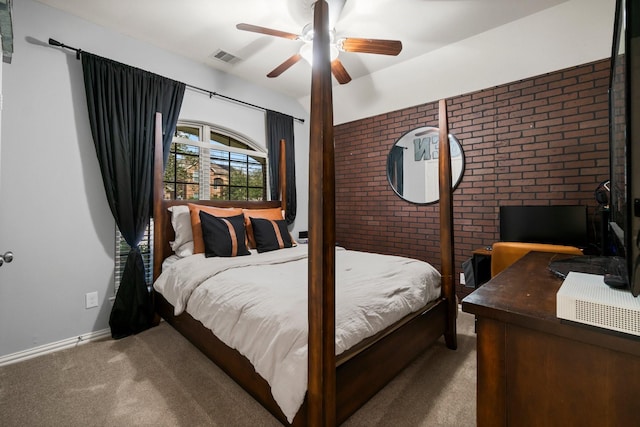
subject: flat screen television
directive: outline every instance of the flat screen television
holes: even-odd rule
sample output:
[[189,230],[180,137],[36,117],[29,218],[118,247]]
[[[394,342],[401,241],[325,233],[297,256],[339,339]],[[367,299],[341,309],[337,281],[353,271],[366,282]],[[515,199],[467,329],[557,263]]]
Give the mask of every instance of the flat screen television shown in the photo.
[[636,0],[617,0],[611,59],[609,94],[610,147],[610,228],[612,241],[617,242],[618,254],[625,259],[627,281],[632,294],[637,297],[640,293],[640,248],[638,247],[640,226],[640,3]]
[[499,214],[500,232],[500,241],[544,243],[573,246],[586,249],[588,241],[587,208],[582,205],[557,205],[537,206],[501,206]]

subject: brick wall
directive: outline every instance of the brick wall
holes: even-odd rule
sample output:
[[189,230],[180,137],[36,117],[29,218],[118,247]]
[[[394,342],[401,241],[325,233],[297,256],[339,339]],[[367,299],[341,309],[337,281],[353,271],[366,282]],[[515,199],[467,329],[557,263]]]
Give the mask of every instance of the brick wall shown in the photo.
[[[498,213],[500,205],[582,204],[588,206],[591,241],[596,242],[599,217],[593,193],[598,184],[608,178],[608,94],[609,60],[603,60],[451,98],[447,100],[450,132],[461,142],[466,162],[463,178],[453,195],[456,283],[464,260],[469,259],[474,249],[486,246],[499,239]],[[408,256],[429,261],[439,269],[440,263],[438,204],[416,205],[400,199],[390,187],[386,173],[386,158],[395,141],[408,131],[421,126],[438,126],[438,104],[433,102],[336,126],[335,131],[336,163],[336,221],[337,243],[350,249]],[[457,283],[457,292],[461,298],[472,290]]]

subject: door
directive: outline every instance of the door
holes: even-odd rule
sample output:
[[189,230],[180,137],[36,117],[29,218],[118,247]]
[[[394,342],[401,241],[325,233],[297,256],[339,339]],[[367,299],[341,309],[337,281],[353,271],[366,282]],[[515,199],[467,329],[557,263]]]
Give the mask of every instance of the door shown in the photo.
[[34,228],[34,219],[32,203],[39,203],[38,209],[42,212],[46,209],[39,201],[40,196],[28,182],[39,178],[39,183],[47,183],[31,166],[34,153],[29,151],[29,147],[34,145],[29,124],[14,126],[9,125],[18,121],[17,115],[29,116],[18,108],[14,108],[17,89],[9,87],[6,80],[16,72],[15,57],[12,64],[1,63],[0,90],[2,101],[0,112],[0,257],[9,252],[14,254],[12,262],[4,261],[0,268],[0,362],[6,361],[3,357],[26,349],[36,347],[44,341],[40,339],[41,330],[34,334],[32,325],[38,322],[45,323],[44,315],[41,308],[50,297],[42,295],[41,289],[36,289],[30,276],[47,274],[41,267],[41,257],[33,250],[47,240],[34,241],[33,233],[26,232]]
[[[9,306],[15,295],[12,290],[17,282],[15,274],[15,263],[5,260],[5,253],[10,254],[12,251],[13,236],[11,236],[8,224],[10,222],[8,208],[12,201],[12,195],[6,189],[7,185],[7,177],[4,175],[7,170],[5,164],[8,159],[5,153],[2,134],[2,121],[4,105],[4,99],[2,87],[2,71],[4,67],[4,63],[0,63],[0,256],[2,256],[2,265],[0,265],[0,357],[10,352],[9,347],[5,348],[5,343],[9,338],[9,330],[11,322],[11,318]],[[12,256],[8,256],[12,260]]]
[[[2,126],[1,128],[2,120],[1,114],[2,102],[2,66],[0,66],[0,200],[3,200],[2,185],[2,136]],[[0,268],[6,264],[10,263],[13,259],[13,253],[5,248],[0,247]],[[2,205],[0,205],[0,223],[4,219],[2,213]],[[4,244],[3,239],[0,238],[0,244]],[[4,235],[0,233],[0,237]]]

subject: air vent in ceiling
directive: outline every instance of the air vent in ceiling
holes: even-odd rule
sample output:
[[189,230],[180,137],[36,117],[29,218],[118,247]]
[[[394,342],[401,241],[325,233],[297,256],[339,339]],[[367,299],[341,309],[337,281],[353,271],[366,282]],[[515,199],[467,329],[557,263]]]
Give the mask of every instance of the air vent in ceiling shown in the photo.
[[240,61],[240,58],[230,53],[220,49],[219,49],[209,56],[211,57],[209,58],[232,64],[234,64]]

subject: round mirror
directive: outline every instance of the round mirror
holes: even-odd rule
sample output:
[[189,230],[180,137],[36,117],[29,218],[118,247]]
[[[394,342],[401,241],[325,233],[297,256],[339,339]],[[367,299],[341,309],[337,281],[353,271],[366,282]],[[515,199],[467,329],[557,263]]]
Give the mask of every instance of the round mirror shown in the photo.
[[[439,175],[438,171],[439,129],[434,127],[422,127],[409,131],[396,141],[390,151],[387,161],[387,174],[389,182],[396,194],[405,200],[413,203],[424,204],[435,203],[439,198]],[[449,134],[449,139],[451,158],[452,180],[452,186],[454,190],[461,180],[464,169],[464,157],[461,145],[454,135]]]

